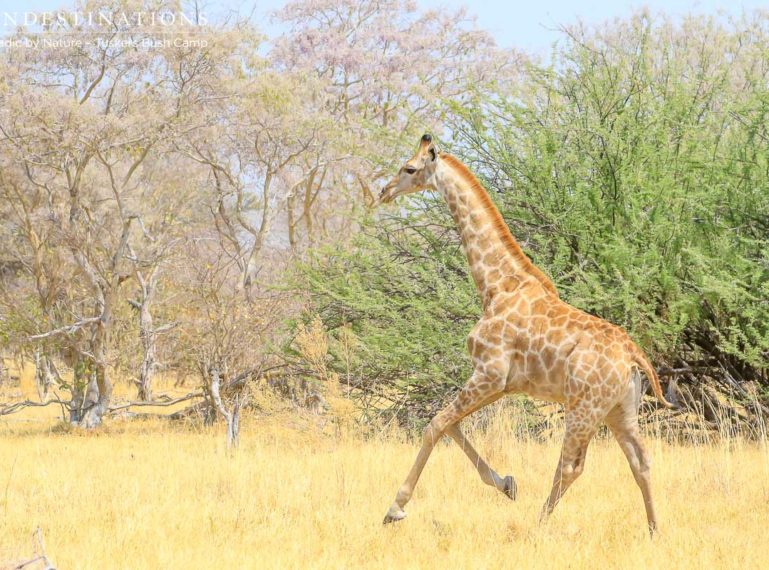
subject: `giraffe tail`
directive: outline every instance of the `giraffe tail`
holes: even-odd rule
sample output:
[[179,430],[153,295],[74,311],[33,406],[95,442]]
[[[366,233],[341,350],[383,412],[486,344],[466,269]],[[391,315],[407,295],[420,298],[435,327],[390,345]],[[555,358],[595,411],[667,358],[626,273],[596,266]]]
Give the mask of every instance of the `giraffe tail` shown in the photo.
[[659,378],[654,368],[640,349],[636,347],[635,353],[633,357],[634,362],[649,379],[653,392],[663,406],[669,409],[675,409],[678,407],[667,401],[664,395]]

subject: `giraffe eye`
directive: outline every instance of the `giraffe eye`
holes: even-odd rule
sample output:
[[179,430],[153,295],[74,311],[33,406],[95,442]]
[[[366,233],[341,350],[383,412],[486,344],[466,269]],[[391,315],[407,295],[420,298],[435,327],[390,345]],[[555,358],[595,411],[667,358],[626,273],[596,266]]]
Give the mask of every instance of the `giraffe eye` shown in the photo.
[[404,169],[407,174],[412,175],[416,172],[416,168],[409,166],[408,166]]

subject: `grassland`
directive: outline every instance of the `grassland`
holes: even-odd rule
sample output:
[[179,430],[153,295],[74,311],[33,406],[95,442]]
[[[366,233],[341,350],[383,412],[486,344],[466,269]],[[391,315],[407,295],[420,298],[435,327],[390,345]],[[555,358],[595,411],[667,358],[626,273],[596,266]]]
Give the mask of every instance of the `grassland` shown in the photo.
[[617,445],[609,440],[599,440],[591,447],[584,476],[573,486],[551,520],[541,526],[536,519],[547,492],[559,450],[557,441],[512,440],[505,417],[471,436],[500,473],[513,473],[519,481],[519,500],[512,502],[483,484],[460,450],[449,444],[438,446],[408,507],[409,518],[395,526],[382,527],[381,518],[415,455],[416,445],[396,433],[365,440],[352,435],[332,436],[315,427],[316,420],[247,418],[240,450],[228,457],[220,429],[193,430],[158,420],[113,422],[93,434],[56,428],[54,423],[29,422],[26,414],[0,423],[0,561],[25,559],[33,553],[32,532],[41,527],[50,559],[60,568],[336,568],[340,567],[533,568],[756,568],[769,566],[769,453],[765,444],[736,441],[715,445],[679,446],[650,441],[662,534],[653,540],[647,536],[641,498]]

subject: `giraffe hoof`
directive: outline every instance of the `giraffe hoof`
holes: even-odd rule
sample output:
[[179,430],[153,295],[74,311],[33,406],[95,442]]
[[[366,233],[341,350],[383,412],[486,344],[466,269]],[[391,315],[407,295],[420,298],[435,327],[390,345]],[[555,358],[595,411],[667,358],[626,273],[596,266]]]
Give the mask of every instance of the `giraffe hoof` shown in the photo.
[[517,484],[512,476],[509,475],[504,478],[504,486],[503,491],[506,496],[512,500],[516,500],[517,494]]
[[406,512],[401,509],[397,509],[391,508],[387,513],[383,520],[383,524],[388,524],[396,522],[403,520],[406,516]]

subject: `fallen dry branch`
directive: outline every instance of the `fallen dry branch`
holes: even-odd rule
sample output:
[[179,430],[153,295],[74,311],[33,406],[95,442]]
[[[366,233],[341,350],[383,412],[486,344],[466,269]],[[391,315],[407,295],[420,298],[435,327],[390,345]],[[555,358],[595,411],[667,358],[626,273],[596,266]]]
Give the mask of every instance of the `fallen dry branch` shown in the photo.
[[46,552],[41,529],[38,527],[33,535],[35,544],[35,556],[29,560],[13,563],[7,566],[0,565],[0,568],[6,568],[14,570],[56,570],[52,562],[49,560]]
[[199,397],[204,397],[203,391],[199,390],[187,394],[187,395],[172,399],[168,396],[164,396],[158,399],[151,401],[132,401],[117,406],[113,406],[108,409],[110,413],[133,407],[143,407],[147,406],[156,407],[167,407]]
[[29,400],[6,404],[4,403],[0,403],[0,416],[9,415],[20,411],[28,407],[46,407],[52,404],[58,404],[64,406],[69,409],[70,402],[65,401],[58,399],[51,399],[45,402],[37,402]]
[[[108,411],[112,413],[133,407],[167,407],[199,397],[203,397],[203,392],[199,390],[177,398],[171,398],[167,396],[151,401],[131,401],[115,406],[111,406]],[[0,416],[9,415],[20,411],[29,407],[44,407],[54,404],[58,404],[67,410],[71,410],[71,402],[56,398],[43,402],[39,402],[28,400],[5,404],[0,402]]]

